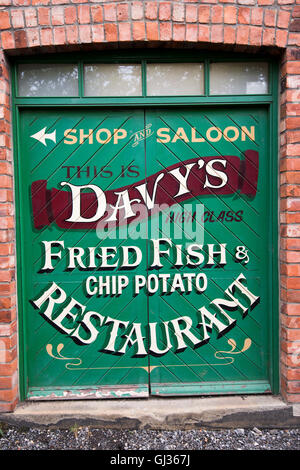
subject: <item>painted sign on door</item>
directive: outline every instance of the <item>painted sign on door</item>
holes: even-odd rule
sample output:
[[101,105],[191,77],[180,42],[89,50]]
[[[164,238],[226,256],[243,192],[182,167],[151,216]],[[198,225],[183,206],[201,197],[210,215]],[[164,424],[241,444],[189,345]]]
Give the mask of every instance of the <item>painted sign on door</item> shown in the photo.
[[151,394],[254,393],[270,391],[268,372],[270,307],[269,186],[269,160],[266,146],[267,114],[264,109],[179,109],[131,110],[84,109],[76,110],[24,110],[21,115],[20,133],[22,145],[19,162],[22,179],[20,203],[22,251],[22,296],[27,394],[28,398],[69,397],[108,397],[147,396]]

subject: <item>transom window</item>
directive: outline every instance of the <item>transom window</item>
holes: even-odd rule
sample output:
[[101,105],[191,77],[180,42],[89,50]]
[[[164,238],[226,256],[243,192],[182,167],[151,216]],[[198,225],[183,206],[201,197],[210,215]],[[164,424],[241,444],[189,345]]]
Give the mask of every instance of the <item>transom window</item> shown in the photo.
[[255,95],[262,95],[270,93],[269,84],[269,68],[267,62],[235,62],[215,61],[163,62],[147,60],[136,62],[71,63],[20,63],[17,68],[17,96],[22,97],[118,97],[190,96]]

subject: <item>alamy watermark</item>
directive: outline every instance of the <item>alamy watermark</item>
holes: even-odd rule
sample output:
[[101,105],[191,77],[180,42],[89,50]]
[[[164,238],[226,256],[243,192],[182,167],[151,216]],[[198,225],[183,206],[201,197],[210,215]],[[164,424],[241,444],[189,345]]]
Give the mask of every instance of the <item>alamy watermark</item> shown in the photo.
[[106,222],[101,220],[97,225],[96,234],[99,239],[121,240],[132,239],[130,240],[147,239],[170,238],[174,240],[182,240],[186,242],[190,242],[194,241],[200,244],[204,242],[204,224],[203,220],[204,208],[203,204],[175,204],[171,206],[164,204],[161,205],[155,204],[151,210],[147,209],[144,204],[133,204],[132,209],[134,216],[134,220],[119,226],[117,221]]

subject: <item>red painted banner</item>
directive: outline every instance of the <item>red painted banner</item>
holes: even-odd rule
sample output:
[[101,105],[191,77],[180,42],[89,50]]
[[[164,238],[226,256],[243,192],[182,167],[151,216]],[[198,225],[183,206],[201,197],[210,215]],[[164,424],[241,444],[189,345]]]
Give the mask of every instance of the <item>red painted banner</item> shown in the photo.
[[[103,191],[100,187],[92,182],[85,185],[74,185],[71,180],[60,182],[61,186],[67,186],[67,190],[53,188],[47,190],[47,180],[39,180],[32,183],[31,188],[32,206],[34,226],[37,230],[54,222],[61,228],[68,229],[96,229],[99,224],[113,223],[117,226],[127,224],[142,216],[136,209],[141,204],[146,208],[147,214],[152,214],[162,205],[171,207],[175,204],[194,198],[205,197],[212,195],[217,196],[232,194],[238,191],[250,197],[255,197],[257,190],[259,155],[257,151],[246,150],[242,159],[237,156],[214,156],[191,159],[177,163],[138,182],[116,189]],[[203,203],[203,199],[199,199],[199,203]]]

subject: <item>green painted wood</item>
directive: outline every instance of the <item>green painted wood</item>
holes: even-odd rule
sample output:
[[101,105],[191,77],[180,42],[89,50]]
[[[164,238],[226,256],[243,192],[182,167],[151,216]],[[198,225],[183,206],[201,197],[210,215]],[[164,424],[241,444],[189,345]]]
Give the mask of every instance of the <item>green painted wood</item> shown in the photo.
[[[270,280],[272,276],[268,265],[273,255],[270,242],[270,211],[269,188],[270,160],[268,156],[268,126],[267,113],[264,109],[252,108],[228,108],[224,110],[203,108],[196,110],[179,108],[175,114],[172,110],[164,109],[147,112],[147,124],[152,123],[155,135],[157,128],[163,127],[165,131],[163,143],[153,139],[147,139],[147,175],[155,173],[161,168],[197,157],[201,160],[211,156],[221,159],[227,155],[235,155],[242,160],[247,149],[259,152],[259,172],[256,196],[242,195],[239,191],[229,195],[217,195],[213,188],[208,195],[199,196],[175,206],[173,227],[168,227],[168,216],[164,217],[165,222],[161,229],[161,238],[172,238],[172,244],[162,241],[162,251],[168,251],[161,259],[162,266],[151,272],[170,274],[168,281],[171,287],[175,274],[179,274],[181,280],[184,275],[201,273],[207,280],[207,287],[200,293],[195,288],[190,292],[180,287],[172,293],[159,291],[149,297],[150,321],[166,325],[161,327],[159,349],[168,352],[155,357],[150,355],[151,389],[155,394],[164,393],[167,387],[176,394],[180,392],[180,386],[185,387],[189,383],[189,393],[202,393],[206,382],[218,384],[230,382],[269,381],[270,342],[269,333],[272,315],[270,307]],[[220,243],[226,244],[224,265],[220,256],[216,256],[213,265],[207,265],[205,260],[197,266],[187,266],[185,260],[191,242],[206,246],[211,243],[217,251]],[[234,295],[248,310],[243,314],[242,308],[223,307],[223,311],[210,303],[216,299],[233,300],[224,292],[241,274],[245,277],[244,284],[260,300],[251,305],[251,301],[236,291]],[[230,127],[236,138],[230,142],[223,136],[215,142],[204,139],[200,142],[194,141],[205,137],[210,126],[223,130]],[[180,224],[185,231],[177,240],[169,236],[177,222],[177,230],[182,219],[196,213],[198,208],[199,213],[198,226],[189,230],[189,225]],[[204,307],[224,324],[223,328],[216,324],[210,329],[210,317],[203,321],[207,324],[204,330],[201,308]],[[248,254],[249,262],[238,261],[236,254],[242,245]],[[255,142],[241,133],[243,127],[255,130]],[[174,263],[177,258],[176,244],[183,253],[176,267]],[[197,129],[193,143],[192,128]],[[199,175],[198,185],[204,184]],[[149,258],[153,259],[154,253],[150,251]],[[204,223],[201,228],[201,212]],[[219,179],[212,184],[221,184]],[[188,327],[190,321],[193,327]]]
[[[230,392],[230,383],[243,384],[244,391],[259,390],[250,383],[269,383],[268,363],[270,359],[270,296],[269,243],[270,237],[269,198],[267,177],[270,173],[266,134],[268,113],[262,107],[243,109],[190,109],[186,108],[147,110],[69,110],[27,109],[21,115],[22,158],[19,163],[22,176],[21,201],[22,265],[27,267],[24,282],[24,336],[29,397],[49,396],[54,390],[75,389],[80,392],[68,392],[68,396],[84,396],[86,388],[95,396],[144,396],[148,394],[148,383],[153,394],[193,394]],[[75,187],[89,185],[82,192],[92,191],[94,186],[120,194],[125,187],[145,186],[149,194],[150,201],[140,191],[137,203],[155,202],[156,190],[162,203],[172,195],[174,204],[179,193],[188,193],[187,199],[161,214],[149,213],[138,222],[110,229],[109,235],[102,229],[73,225],[61,228],[55,207],[71,186]],[[238,179],[244,179],[255,195],[249,196],[236,191],[231,158],[238,159]],[[244,175],[242,162],[248,150],[255,150],[259,156],[258,181],[251,179],[257,168],[253,162]],[[122,249],[131,245],[142,254],[136,265],[134,253],[130,258],[133,269],[122,269]],[[194,181],[183,180],[189,165],[206,168],[208,159],[218,160],[217,166],[208,166],[204,173],[194,173]],[[238,291],[229,298],[225,291],[240,276],[251,294],[245,295]],[[53,284],[59,288],[50,298],[62,297],[63,301],[52,309],[43,296]],[[197,265],[188,248],[194,244],[204,248],[203,262]],[[110,247],[106,269],[89,253],[103,253],[104,247]],[[112,282],[122,278],[129,283],[118,296],[113,290]],[[179,170],[171,185],[165,184],[166,176],[160,181],[160,174]],[[220,244],[224,245],[222,258],[216,254],[208,264],[207,249],[221,250]],[[36,183],[46,180],[47,190],[63,191],[45,194]],[[85,253],[71,262],[69,249],[76,246],[75,254]],[[209,310],[211,317],[205,317],[205,331],[201,314],[203,306]],[[225,312],[210,303],[221,298]],[[118,213],[122,213],[127,197],[121,196]],[[101,293],[97,283],[99,278],[108,282]],[[225,186],[229,194],[215,193],[218,186]],[[128,209],[137,211],[130,192]],[[92,218],[100,204],[96,206],[84,219]],[[245,263],[237,255],[240,251],[249,262]],[[67,314],[63,313],[72,300],[74,304]],[[157,258],[158,249],[169,251]],[[74,207],[75,199],[68,199],[68,206]],[[162,266],[152,266],[154,259],[159,260]],[[215,316],[221,323],[209,324]],[[51,250],[52,258],[46,258],[46,250]],[[199,274],[199,291],[194,281]],[[143,286],[137,289],[137,276]]]
[[[91,276],[106,281],[105,275],[118,281],[122,275],[132,278],[132,271],[109,268],[102,271],[92,267],[83,270],[75,261],[74,268],[69,267],[67,250],[62,250],[61,259],[53,259],[53,271],[44,269],[46,248],[44,242],[58,242],[50,247],[54,253],[63,247],[79,247],[86,250],[82,265],[88,255],[88,247],[93,247],[99,254],[104,247],[116,247],[119,255],[126,240],[100,236],[96,230],[61,229],[55,223],[38,228],[33,228],[32,199],[39,200],[41,191],[35,190],[30,196],[30,188],[33,181],[47,180],[47,189],[59,188],[62,181],[76,185],[97,184],[104,190],[131,184],[133,175],[139,174],[139,179],[145,178],[145,157],[143,148],[132,149],[132,133],[144,126],[144,114],[140,111],[71,111],[30,110],[22,112],[21,125],[22,157],[20,163],[20,171],[22,175],[21,200],[21,227],[23,244],[22,265],[26,272],[24,283],[25,308],[23,312],[25,327],[25,339],[27,358],[28,389],[62,386],[68,388],[73,386],[102,388],[114,384],[114,389],[128,387],[136,397],[142,392],[148,394],[148,357],[135,358],[133,349],[123,356],[116,353],[123,341],[120,335],[123,331],[118,328],[118,336],[110,351],[100,352],[108,343],[114,325],[119,326],[123,321],[132,323],[138,321],[147,324],[147,300],[145,296],[112,295],[113,284],[109,295],[88,295],[85,282]],[[47,309],[47,301],[39,309],[32,303],[55,282],[66,293],[65,306],[72,297],[77,302],[71,313],[58,326],[53,322],[62,311],[59,304],[51,313],[51,320],[41,314]],[[89,344],[75,343],[69,333],[79,325],[84,313],[95,311],[104,317],[101,332],[96,341]],[[123,128],[128,134],[128,138],[114,142],[113,136],[110,143],[99,143],[94,136],[99,129],[113,129]],[[49,136],[56,130],[56,143],[47,138],[45,144],[31,137],[45,127]],[[74,129],[74,139],[78,137],[77,142],[64,138],[65,129]],[[90,335],[91,326],[86,332],[81,328],[80,337],[87,341]],[[102,319],[96,316],[91,318],[95,329],[99,327]],[[136,240],[135,246],[144,251],[146,240]],[[139,266],[139,272],[146,273],[146,261],[142,260]],[[47,202],[38,210],[50,213],[50,206]],[[80,145],[80,128],[85,137]],[[107,135],[105,130],[101,135],[103,141]],[[37,221],[42,216],[37,211]],[[115,264],[109,259],[107,264]],[[93,288],[98,284],[93,282]]]

